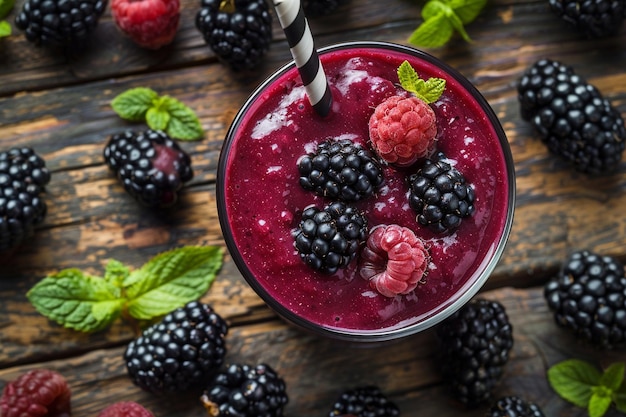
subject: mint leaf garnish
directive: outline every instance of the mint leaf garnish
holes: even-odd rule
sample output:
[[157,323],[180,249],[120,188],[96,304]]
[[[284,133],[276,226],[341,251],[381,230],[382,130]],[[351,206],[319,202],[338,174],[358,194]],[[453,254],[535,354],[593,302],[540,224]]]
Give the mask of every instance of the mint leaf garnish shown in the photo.
[[44,278],[28,291],[27,297],[39,313],[64,326],[78,331],[89,332],[102,330],[109,326],[123,313],[131,319],[140,320],[150,320],[166,314],[178,307],[201,297],[210,287],[222,264],[223,252],[222,248],[211,246],[203,247],[187,246],[157,255],[138,270],[132,271],[119,261],[111,260],[106,265],[103,278],[88,275],[77,269],[66,269]]
[[6,21],[0,21],[0,38],[2,37],[6,37],[11,35],[11,28],[10,24]]
[[156,256],[139,269],[131,273],[126,283],[128,285],[126,294],[129,299],[128,310],[131,315],[138,319],[150,319],[164,314],[196,298],[205,293],[213,281],[218,270],[221,266],[221,261],[223,254],[222,249],[217,247],[185,247],[166,252]]
[[84,274],[78,269],[67,269],[45,278],[28,291],[27,296],[29,300],[40,313],[66,327],[85,332],[101,330],[110,325],[121,312],[123,303],[115,294],[115,288],[104,280]]
[[446,82],[444,79],[433,77],[427,80],[421,79],[413,67],[409,63],[408,61],[404,61],[399,67],[397,71],[400,83],[403,89],[413,94],[422,100],[429,104],[438,100],[445,89]]
[[456,30],[467,43],[472,41],[465,29],[465,26],[475,20],[486,4],[486,0],[429,0],[424,6],[421,13],[423,21],[418,27],[410,36],[408,41],[417,46],[435,48],[445,45],[450,39]]
[[616,363],[611,365],[602,372],[592,365],[582,360],[571,359],[559,363],[551,367],[548,371],[548,379],[553,389],[564,399],[582,408],[586,408],[590,417],[603,417],[613,402],[620,411],[626,411],[626,385],[624,381],[625,363]]
[[204,134],[201,124],[196,114],[187,106],[178,100],[168,96],[160,96],[154,91],[148,88],[140,87],[128,90],[115,97],[111,103],[113,109],[121,118],[131,121],[138,122],[145,121],[151,129],[166,131],[170,137],[182,140],[194,140],[201,139]]
[[[0,0],[0,19],[4,19],[8,14],[14,6],[15,0]],[[8,26],[8,21],[7,24]]]

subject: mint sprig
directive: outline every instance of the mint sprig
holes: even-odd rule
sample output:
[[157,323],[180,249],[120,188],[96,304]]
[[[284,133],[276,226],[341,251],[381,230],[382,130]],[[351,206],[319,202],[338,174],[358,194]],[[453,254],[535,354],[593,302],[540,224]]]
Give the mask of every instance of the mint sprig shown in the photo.
[[602,417],[613,403],[620,412],[626,413],[626,384],[624,378],[626,363],[618,362],[601,371],[588,362],[576,359],[570,359],[554,365],[548,369],[548,379],[551,386],[562,398],[579,407],[587,409],[590,417]]
[[181,306],[202,296],[210,287],[222,265],[223,253],[222,248],[213,246],[187,246],[158,254],[137,270],[132,270],[117,260],[110,260],[105,267],[104,277],[98,277],[86,274],[77,269],[66,269],[44,278],[28,291],[27,297],[38,312],[65,327],[84,332],[93,332],[108,328],[121,314],[139,321],[156,319]]
[[7,16],[14,6],[15,0],[0,0],[0,38],[5,37],[11,35],[11,25],[6,20],[2,20]]
[[432,103],[438,100],[445,90],[446,81],[444,79],[433,77],[426,80],[420,78],[418,74],[408,61],[404,61],[398,68],[397,70],[399,81],[403,89],[411,93],[428,104]]
[[465,29],[465,25],[471,23],[480,13],[486,4],[488,0],[429,0],[424,6],[421,13],[423,20],[422,24],[411,34],[408,40],[411,44],[419,47],[434,48],[445,45],[451,38],[455,31],[459,33],[464,40],[468,42],[473,42]]
[[142,86],[125,91],[114,98],[111,103],[113,110],[124,119],[135,122],[145,121],[151,129],[164,131],[172,138],[183,140],[197,140],[203,137],[204,131],[196,114],[188,106],[176,99],[167,95],[160,96],[153,90]]

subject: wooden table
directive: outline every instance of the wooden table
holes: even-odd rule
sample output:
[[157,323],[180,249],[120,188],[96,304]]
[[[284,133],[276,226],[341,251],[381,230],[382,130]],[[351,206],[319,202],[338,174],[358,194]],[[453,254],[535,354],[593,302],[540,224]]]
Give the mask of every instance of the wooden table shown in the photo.
[[[205,413],[196,396],[153,396],[134,386],[127,376],[121,354],[135,334],[129,324],[120,321],[107,331],[86,335],[62,328],[37,313],[25,297],[26,291],[46,275],[71,266],[101,276],[106,259],[114,258],[136,269],[157,253],[182,245],[224,245],[217,217],[215,198],[216,166],[224,135],[236,112],[253,88],[277,67],[291,58],[284,36],[275,18],[273,44],[262,65],[255,73],[235,74],[219,63],[194,26],[198,0],[182,0],[181,28],[173,44],[158,51],[142,50],[117,32],[108,9],[93,36],[90,49],[72,58],[29,45],[20,31],[0,41],[0,148],[31,146],[46,159],[53,178],[47,189],[48,214],[33,238],[0,267],[0,387],[31,368],[52,368],[63,374],[71,386],[74,417],[93,416],[111,402],[134,399],[153,411],[156,417],[201,416]],[[547,1],[493,0],[467,31],[475,42],[468,44],[457,39],[445,47],[429,51],[458,69],[476,85],[499,115],[512,147],[517,176],[517,201],[513,230],[504,255],[480,296],[502,301],[513,324],[515,343],[509,362],[495,395],[517,394],[538,403],[549,416],[583,416],[587,413],[564,402],[547,386],[545,370],[556,362],[572,357],[589,360],[601,366],[626,358],[624,351],[599,352],[582,345],[556,327],[542,296],[542,284],[553,275],[571,250],[588,249],[626,261],[626,162],[618,174],[594,179],[575,172],[549,154],[532,129],[520,116],[515,85],[524,70],[542,56],[565,61],[594,84],[626,115],[626,28],[619,35],[599,41],[585,40],[548,11]],[[216,281],[202,300],[211,304],[232,325],[227,340],[229,362],[267,362],[281,373],[287,382],[290,399],[285,414],[304,417],[324,416],[341,390],[365,383],[376,383],[399,405],[405,416],[447,416],[464,411],[448,394],[434,363],[435,341],[432,330],[384,347],[356,348],[307,335],[276,317],[246,284],[228,254]],[[109,103],[119,93],[140,85],[177,98],[196,110],[207,133],[202,141],[182,143],[191,155],[196,176],[186,189],[180,205],[173,215],[160,216],[139,207],[114,179],[103,162],[102,151],[107,137],[130,126],[113,112]],[[309,20],[318,46],[346,40],[382,40],[406,44],[408,36],[421,20],[418,2],[403,0],[353,0],[331,16]],[[481,417],[484,407],[463,414]]]

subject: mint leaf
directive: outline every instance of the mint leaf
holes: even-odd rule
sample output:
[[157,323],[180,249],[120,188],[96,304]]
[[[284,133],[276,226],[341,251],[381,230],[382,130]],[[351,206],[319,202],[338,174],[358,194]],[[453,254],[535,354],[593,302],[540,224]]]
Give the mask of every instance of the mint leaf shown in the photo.
[[144,120],[149,109],[153,106],[153,102],[158,98],[158,94],[154,91],[148,88],[138,87],[126,91],[115,97],[111,103],[113,109],[118,115],[124,119],[132,121],[142,121]]
[[10,24],[6,21],[0,21],[0,38],[10,36],[11,34],[12,33]]
[[427,48],[435,48],[445,45],[449,40],[454,32],[454,28],[443,12],[434,17],[424,21],[409,37],[408,41],[414,45]]
[[195,113],[187,106],[178,100],[168,96],[164,96],[164,105],[171,117],[167,129],[167,133],[171,136],[183,140],[194,140],[202,138],[204,134],[204,132],[199,120]]
[[451,7],[441,1],[437,0],[431,0],[426,3],[423,8],[421,14],[424,21],[431,19],[443,13],[444,14],[452,12]]
[[146,116],[146,121],[148,125],[151,129],[156,130],[165,131],[170,121],[170,115],[167,110],[160,107],[152,107],[147,111]]
[[138,270],[131,272],[124,284],[127,288],[126,295],[129,300],[127,305],[129,314],[136,319],[147,320],[161,316],[203,295],[209,288],[222,264],[223,250],[218,247],[200,247],[188,246],[159,254],[150,260]]
[[600,383],[601,375],[600,371],[587,362],[575,359],[570,359],[557,364],[548,369],[548,380],[553,389],[564,399],[580,407],[586,408],[588,405],[592,396],[592,388]]
[[618,410],[624,413],[626,413],[626,382],[622,382],[622,384],[619,389],[614,392],[612,398],[615,403]]
[[617,391],[623,383],[624,379],[624,373],[626,368],[626,364],[618,362],[610,365],[603,373],[600,380],[600,385],[605,387],[612,391]]
[[123,301],[116,297],[116,288],[103,279],[83,274],[79,269],[67,269],[45,278],[28,291],[27,297],[36,309],[43,315],[65,327],[84,332],[89,332],[101,330],[107,327],[118,317],[122,310]]
[[459,17],[463,24],[468,24],[474,21],[480,13],[487,3],[487,0],[450,0],[450,6],[453,10],[455,14]]
[[397,70],[399,81],[403,89],[413,94],[428,104],[432,103],[438,100],[445,89],[446,82],[444,79],[433,77],[425,81],[420,78],[418,74],[408,61],[404,61],[398,68]]
[[[122,288],[122,284],[127,277],[130,273],[130,269],[122,263],[116,260],[108,260],[110,261],[106,264],[104,278],[107,282],[117,289]],[[116,296],[120,296],[119,289],[116,293]]]
[[604,416],[612,403],[611,394],[610,390],[609,390],[604,387],[594,387],[593,393],[590,399],[588,407],[587,406],[589,417],[600,417]]
[[471,39],[465,30],[463,23],[459,16],[455,13],[453,12],[447,15],[451,24],[466,42],[471,43],[472,41]]
[[[0,0],[0,19],[1,19],[5,18],[12,9],[14,6],[15,0]],[[1,22],[9,26],[9,34],[10,32],[10,25],[6,22]]]

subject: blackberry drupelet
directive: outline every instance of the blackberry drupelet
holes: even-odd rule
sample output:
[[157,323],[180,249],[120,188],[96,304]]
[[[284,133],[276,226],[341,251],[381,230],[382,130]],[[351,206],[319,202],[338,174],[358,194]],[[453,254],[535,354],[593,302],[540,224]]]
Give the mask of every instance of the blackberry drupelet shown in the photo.
[[196,16],[195,26],[202,34],[205,41],[221,61],[225,62],[236,71],[251,69],[257,66],[269,48],[272,38],[272,18],[265,0],[201,0],[201,7]]
[[226,351],[224,339],[228,331],[227,323],[208,305],[194,301],[164,316],[162,321],[151,326],[142,332],[141,336],[130,342],[124,354],[124,358],[129,376],[135,385],[149,392],[160,393],[193,389],[206,382],[221,367]]
[[83,47],[88,36],[95,28],[107,5],[107,0],[27,0],[15,19],[16,27],[24,31],[27,40],[38,45],[59,45],[79,48]]
[[559,17],[590,38],[597,38],[604,37],[616,34],[622,26],[623,21],[626,16],[626,0],[549,0],[549,4],[552,11]]
[[545,416],[541,409],[535,404],[516,396],[507,396],[500,398],[494,403],[485,415],[485,417],[545,417]]
[[339,6],[348,2],[348,0],[302,0],[302,6],[307,17],[315,17],[319,16],[332,14]]
[[567,258],[558,274],[545,285],[544,293],[548,306],[553,312],[557,324],[573,332],[577,338],[588,342],[595,346],[603,348],[621,347],[626,345],[626,279],[624,275],[624,266],[617,260],[608,256],[601,256],[590,251],[576,251]]
[[288,397],[284,380],[268,364],[259,364],[255,366],[244,364],[231,364],[224,370],[216,374],[211,380],[200,400],[207,410],[209,416],[216,417],[221,416],[244,417],[283,417],[283,408],[288,402]]
[[333,274],[340,268],[346,267],[355,256],[359,248],[366,238],[368,233],[367,226],[367,220],[362,213],[355,208],[347,205],[342,202],[333,202],[321,210],[314,206],[309,206],[303,211],[301,220],[298,227],[293,233],[296,248],[302,260],[312,268],[327,274]]
[[41,195],[45,191],[44,187],[50,182],[50,171],[46,168],[45,161],[30,148],[25,147],[23,148],[12,148],[6,151],[0,152],[0,252],[16,247],[26,238],[33,234],[34,226],[40,223],[44,220],[47,211],[47,207]]
[[344,391],[336,401],[327,417],[336,417],[344,415],[352,415],[355,417],[396,417],[400,415],[400,411],[396,404],[389,400],[379,387],[373,386],[366,386],[358,387]]
[[440,364],[444,380],[450,386],[453,396],[466,405],[472,407],[489,400],[492,392],[502,374],[504,367],[508,360],[509,352],[513,345],[512,327],[504,308],[499,302],[483,299],[474,299],[464,306],[443,322],[436,328],[440,349]]
[[193,175],[190,157],[180,148],[178,144],[162,131],[148,130],[140,133],[129,131],[113,135],[104,149],[104,158],[107,164],[122,183],[127,192],[144,205],[150,207],[168,207],[174,205],[178,199],[178,194],[184,183],[192,179]]
[[438,233],[450,232],[459,227],[463,218],[471,216],[474,211],[475,192],[472,186],[466,182],[465,178],[446,158],[442,152],[437,152],[432,158],[426,159],[425,163],[416,173],[409,176],[409,201],[410,207],[417,212],[417,220],[420,224],[429,226]]
[[529,68],[520,79],[518,86],[518,94],[522,118],[531,122],[550,151],[567,161],[577,170],[591,174],[599,174],[614,171],[620,163],[626,140],[626,129],[621,115],[597,89],[575,73],[573,69],[557,61],[544,59],[538,61]]
[[307,190],[311,190],[320,195],[334,200],[338,199],[348,202],[358,201],[372,195],[377,188],[381,186],[384,180],[382,168],[371,152],[364,148],[359,144],[347,139],[337,140],[329,139],[319,144],[315,152],[302,156],[298,161],[298,167],[300,175],[300,185]]

